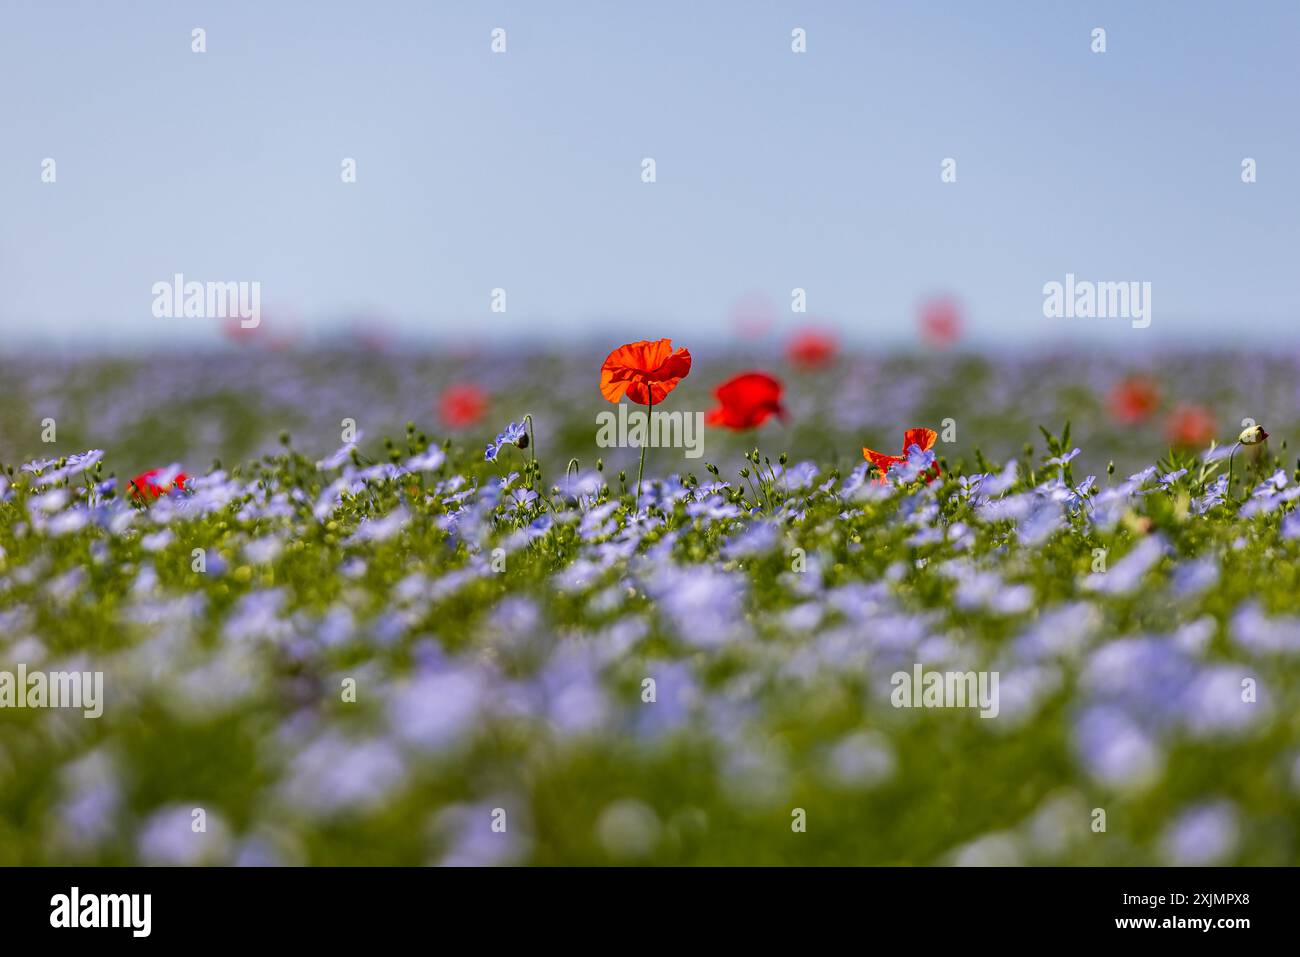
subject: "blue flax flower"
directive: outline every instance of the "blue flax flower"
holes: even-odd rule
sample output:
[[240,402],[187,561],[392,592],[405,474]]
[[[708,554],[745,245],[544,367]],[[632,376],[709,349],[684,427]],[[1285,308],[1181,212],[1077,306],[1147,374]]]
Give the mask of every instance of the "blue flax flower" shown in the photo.
[[524,424],[511,422],[495,439],[486,446],[485,457],[486,461],[495,461],[501,448],[506,445],[513,445],[522,449],[528,447],[528,435]]

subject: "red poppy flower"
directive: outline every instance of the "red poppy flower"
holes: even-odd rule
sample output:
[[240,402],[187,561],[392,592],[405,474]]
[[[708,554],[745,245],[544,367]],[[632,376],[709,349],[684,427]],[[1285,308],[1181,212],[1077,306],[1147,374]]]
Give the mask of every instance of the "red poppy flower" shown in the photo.
[[790,341],[787,347],[787,355],[792,364],[802,368],[812,369],[824,367],[834,359],[838,346],[836,338],[828,332],[815,329],[807,329],[796,334]]
[[928,342],[936,346],[948,346],[960,338],[962,330],[962,322],[960,310],[955,301],[947,298],[938,298],[923,304],[918,320],[922,336]]
[[747,372],[736,376],[718,386],[713,392],[720,406],[710,411],[706,419],[707,424],[738,430],[744,430],[759,426],[773,414],[784,420],[786,413],[780,401],[783,387],[777,379],[760,372]]
[[481,419],[487,409],[487,397],[479,388],[471,384],[454,384],[444,390],[439,401],[439,413],[443,423],[452,428],[461,428],[473,425]]
[[1145,378],[1134,376],[1126,379],[1117,385],[1110,395],[1110,405],[1112,413],[1117,419],[1126,424],[1135,424],[1149,417],[1158,404],[1159,395],[1154,383]]
[[635,404],[659,404],[689,372],[691,367],[691,355],[687,349],[672,350],[671,339],[662,339],[655,341],[639,341],[621,346],[608,356],[601,369],[600,388],[602,395],[611,403],[618,403],[624,394]]
[[136,476],[129,485],[131,497],[138,501],[152,501],[175,489],[184,489],[188,478],[184,472],[178,472],[170,482],[161,483],[156,479],[165,471],[161,469],[153,469]]
[[1197,448],[1207,445],[1215,435],[1215,418],[1206,408],[1196,405],[1181,405],[1172,412],[1167,424],[1167,432],[1170,442],[1176,446],[1191,448]]
[[[887,474],[890,469],[905,462],[908,451],[915,445],[922,451],[929,451],[934,445],[938,436],[934,430],[927,428],[913,428],[907,430],[904,435],[902,455],[896,456],[885,454],[863,447],[864,458],[876,466],[880,473],[876,480],[880,485],[887,482]],[[926,473],[926,483],[928,484],[940,476],[941,471],[936,461]]]

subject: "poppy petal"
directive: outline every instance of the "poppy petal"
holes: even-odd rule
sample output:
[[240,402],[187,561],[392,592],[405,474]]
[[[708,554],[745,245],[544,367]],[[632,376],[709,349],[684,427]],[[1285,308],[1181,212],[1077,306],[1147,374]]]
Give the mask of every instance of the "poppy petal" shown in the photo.
[[638,404],[660,403],[690,371],[691,359],[689,351],[682,347],[673,353],[670,338],[654,341],[641,341],[624,345],[610,353],[601,369],[600,387],[602,395],[609,401],[616,403],[626,394],[629,400]]
[[782,392],[781,382],[762,372],[747,372],[736,376],[717,387],[714,392],[715,397],[725,405],[757,405],[770,404],[778,402]]
[[904,456],[913,445],[919,446],[922,451],[929,451],[937,439],[937,432],[928,428],[912,428],[905,432],[903,443],[903,450]]
[[760,425],[774,414],[785,414],[780,399],[783,387],[780,381],[769,375],[759,372],[746,372],[736,376],[719,385],[714,391],[720,407],[711,412],[706,422],[738,430],[754,428]]
[[864,458],[870,462],[883,472],[887,472],[892,466],[902,463],[905,460],[899,456],[894,456],[878,452],[864,447],[863,452]]

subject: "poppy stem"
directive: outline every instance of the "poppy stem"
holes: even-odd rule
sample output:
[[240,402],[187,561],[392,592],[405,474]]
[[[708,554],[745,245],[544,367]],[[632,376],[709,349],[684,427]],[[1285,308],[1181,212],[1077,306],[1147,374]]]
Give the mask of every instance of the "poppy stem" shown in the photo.
[[646,450],[648,445],[652,419],[653,399],[653,389],[647,388],[648,397],[647,408],[647,427],[646,436],[641,448],[640,460],[636,492],[634,503],[634,512],[639,512],[639,499],[646,457]]

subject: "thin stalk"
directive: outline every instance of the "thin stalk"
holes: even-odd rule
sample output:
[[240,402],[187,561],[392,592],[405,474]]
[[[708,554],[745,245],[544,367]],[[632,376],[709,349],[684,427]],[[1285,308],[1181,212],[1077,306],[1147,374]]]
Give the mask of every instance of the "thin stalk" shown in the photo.
[[541,481],[540,472],[537,467],[536,448],[533,419],[530,413],[526,413],[523,418],[527,425],[529,436],[530,464],[529,479],[528,488],[532,488],[533,473],[536,472],[537,476],[538,485],[541,486]]
[[637,484],[634,505],[634,512],[639,511],[639,501],[646,457],[646,452],[649,441],[650,430],[652,423],[653,393],[651,386],[647,386],[648,399],[647,408],[647,432],[641,450]]
[[760,506],[760,497],[758,492],[750,475],[743,475],[742,478],[744,478],[754,496],[754,504],[756,508]]
[[1233,481],[1233,461],[1236,451],[1240,446],[1242,442],[1238,441],[1230,452],[1229,461],[1229,467],[1228,482],[1225,497],[1231,500]]
[[530,490],[534,489],[534,481],[536,481],[536,487],[539,499],[544,503],[548,511],[555,512],[555,506],[546,490],[541,474],[541,470],[536,454],[537,446],[535,438],[534,422],[531,413],[527,413],[522,417],[528,428],[529,446],[529,460],[526,467],[527,478],[525,487]]

